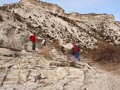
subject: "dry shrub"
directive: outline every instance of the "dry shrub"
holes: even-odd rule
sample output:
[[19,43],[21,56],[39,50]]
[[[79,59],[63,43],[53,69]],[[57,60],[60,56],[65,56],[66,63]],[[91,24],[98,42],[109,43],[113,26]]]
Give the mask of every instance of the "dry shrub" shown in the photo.
[[51,59],[51,57],[50,53],[51,49],[47,46],[44,46],[41,50],[40,54],[44,56],[45,58],[50,59]]
[[0,21],[3,21],[3,18],[1,14],[0,15]]
[[34,25],[33,27],[32,24],[29,22],[26,23],[28,28],[34,29]]
[[61,47],[59,41],[60,40],[55,39],[54,41],[53,39],[53,44],[56,49],[60,49]]
[[98,48],[94,49],[91,54],[91,58],[96,61],[109,62],[120,62],[120,47],[111,45],[112,44],[100,44],[99,43]]

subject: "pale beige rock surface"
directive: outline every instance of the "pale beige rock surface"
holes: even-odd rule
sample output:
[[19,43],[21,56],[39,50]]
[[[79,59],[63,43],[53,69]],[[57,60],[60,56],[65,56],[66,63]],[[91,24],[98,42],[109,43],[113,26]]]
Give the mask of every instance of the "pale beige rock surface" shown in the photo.
[[86,14],[72,13],[68,14],[64,13],[64,10],[57,5],[35,0],[21,0],[18,4],[6,5],[2,7],[0,7],[0,17],[2,18],[0,22],[0,46],[1,46],[18,49],[18,50],[22,50],[26,42],[28,46],[30,46],[29,39],[29,35],[30,37],[31,33],[35,32],[37,33],[37,37],[41,37],[41,38],[46,35],[49,35],[51,40],[53,39],[57,39],[59,40],[61,44],[65,44],[70,43],[74,40],[78,41],[81,46],[81,48],[85,48],[92,49],[96,47],[96,43],[101,42],[103,43],[106,42],[119,45],[120,41],[120,27],[119,22],[114,21],[114,17],[113,15],[103,14],[96,14],[94,13]]
[[[80,62],[76,62],[76,67],[70,67],[67,63],[64,67],[62,66],[51,65],[50,63],[59,63],[64,61],[57,60],[59,61],[52,60],[48,60],[43,57],[43,56],[30,52],[31,53],[27,53],[27,55],[19,58],[8,57],[0,56],[0,90],[119,90],[120,88],[119,83],[120,85],[120,80],[118,75],[114,75],[111,73],[107,72],[95,67],[92,67],[85,63]],[[66,63],[64,62],[69,63],[68,61],[63,62]]]
[[[56,5],[35,0],[21,0],[18,4],[5,5],[0,8],[0,64],[0,90],[120,90],[120,76],[103,70],[96,66],[89,66],[85,61],[86,59],[81,57],[82,63],[80,62],[72,63],[66,59],[68,57],[57,52],[56,49],[51,49],[52,57],[49,59],[44,58],[43,55],[37,54],[37,52],[39,49],[41,40],[39,40],[48,34],[50,40],[49,47],[52,46],[52,41],[55,39],[59,40],[61,45],[62,45],[66,48],[71,48],[71,42],[75,40],[78,41],[82,48],[88,49],[92,49],[96,47],[96,42],[102,42],[102,43],[106,42],[119,45],[120,43],[120,22],[116,22],[113,15],[103,14],[82,14],[74,13],[66,14],[63,9]],[[36,32],[37,36],[37,47],[36,52],[31,51],[31,43],[29,40],[30,34]],[[28,53],[24,50],[27,49]]]

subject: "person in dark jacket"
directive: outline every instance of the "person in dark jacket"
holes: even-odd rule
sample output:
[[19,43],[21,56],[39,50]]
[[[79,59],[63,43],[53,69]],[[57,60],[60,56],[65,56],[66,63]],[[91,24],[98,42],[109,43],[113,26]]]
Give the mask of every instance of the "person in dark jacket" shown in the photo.
[[80,60],[80,52],[79,54],[80,51],[78,47],[75,43],[74,41],[73,46],[73,50],[74,56],[79,62]]
[[31,37],[30,35],[30,39],[32,43],[32,50],[35,50],[36,44],[36,34],[34,33]]

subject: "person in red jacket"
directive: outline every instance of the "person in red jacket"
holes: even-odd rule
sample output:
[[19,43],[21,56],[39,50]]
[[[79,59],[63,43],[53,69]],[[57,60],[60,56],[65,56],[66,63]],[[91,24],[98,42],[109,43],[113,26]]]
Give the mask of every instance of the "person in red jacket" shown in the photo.
[[80,60],[80,52],[79,54],[80,51],[78,47],[79,46],[75,44],[75,41],[73,44],[73,48],[74,56],[79,62]]
[[35,50],[36,44],[36,34],[34,33],[31,37],[30,35],[30,39],[32,43],[32,50]]

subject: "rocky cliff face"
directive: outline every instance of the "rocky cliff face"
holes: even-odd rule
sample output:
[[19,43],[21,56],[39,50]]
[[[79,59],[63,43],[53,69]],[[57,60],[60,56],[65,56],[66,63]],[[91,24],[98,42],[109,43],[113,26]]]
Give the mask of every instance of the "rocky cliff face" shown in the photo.
[[[94,48],[97,42],[108,42],[114,44],[119,44],[120,38],[119,39],[120,34],[119,29],[120,31],[120,25],[114,21],[114,17],[112,15],[102,14],[93,14],[95,13],[89,14],[81,14],[75,13],[65,14],[63,9],[62,9],[58,6],[53,4],[47,3],[41,1],[31,0],[21,0],[18,4],[6,5],[2,7],[0,7],[0,26],[1,30],[0,40],[1,46],[21,49],[22,43],[24,39],[22,38],[26,38],[28,37],[30,33],[36,32],[38,36],[47,35],[51,36],[53,38],[59,39],[61,43],[62,44],[69,43],[75,40],[80,42],[82,48]],[[17,45],[15,45],[11,44],[13,43]]]

